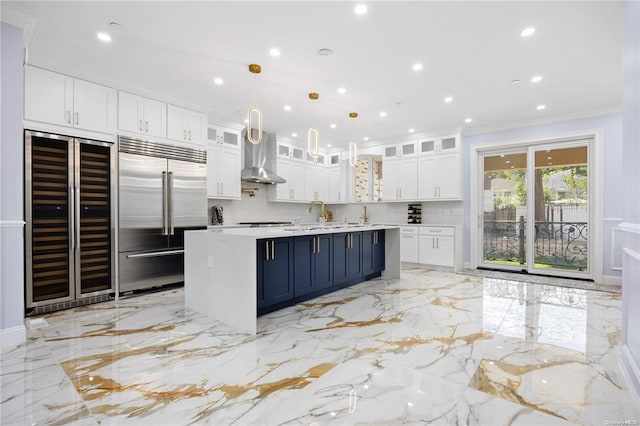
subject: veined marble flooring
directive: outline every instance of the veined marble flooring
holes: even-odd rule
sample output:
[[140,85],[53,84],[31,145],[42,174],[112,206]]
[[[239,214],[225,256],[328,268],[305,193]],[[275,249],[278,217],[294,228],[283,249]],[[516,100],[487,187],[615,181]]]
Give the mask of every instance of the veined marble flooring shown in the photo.
[[259,318],[257,336],[242,335],[185,307],[182,288],[44,315],[49,326],[29,330],[27,344],[1,353],[1,425],[65,424],[164,425],[210,424],[217,425],[429,424],[436,425],[493,425],[639,424],[640,414],[633,405],[620,371],[621,302],[619,294],[404,268],[401,280],[366,282]]

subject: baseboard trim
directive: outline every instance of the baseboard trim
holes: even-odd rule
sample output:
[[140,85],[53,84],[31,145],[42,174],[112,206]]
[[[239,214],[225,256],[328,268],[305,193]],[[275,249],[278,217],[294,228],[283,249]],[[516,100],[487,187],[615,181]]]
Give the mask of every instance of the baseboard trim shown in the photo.
[[629,394],[632,399],[633,404],[637,407],[640,407],[640,367],[635,362],[626,345],[622,345],[622,349],[621,366],[622,374],[627,384],[629,390]]
[[622,286],[622,278],[623,277],[603,275],[605,276],[602,276],[602,284],[621,286]]
[[17,346],[26,342],[26,329],[24,325],[21,325],[0,330],[0,345],[3,350],[12,348]]

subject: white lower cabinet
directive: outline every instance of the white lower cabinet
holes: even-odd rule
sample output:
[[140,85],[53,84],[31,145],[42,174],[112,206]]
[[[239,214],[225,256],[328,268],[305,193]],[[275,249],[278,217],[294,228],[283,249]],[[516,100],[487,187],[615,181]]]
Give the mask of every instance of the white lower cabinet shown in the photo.
[[455,255],[454,246],[454,229],[442,227],[420,227],[419,234],[419,263],[438,266],[454,267],[454,259]]
[[400,236],[401,237],[400,246],[401,250],[400,251],[401,262],[419,263],[419,231],[417,227],[401,227]]

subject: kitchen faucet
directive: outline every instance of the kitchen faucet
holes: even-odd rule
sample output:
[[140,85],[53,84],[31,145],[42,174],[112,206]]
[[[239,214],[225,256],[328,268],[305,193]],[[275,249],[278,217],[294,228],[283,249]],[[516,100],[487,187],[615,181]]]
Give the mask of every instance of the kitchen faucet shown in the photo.
[[363,205],[363,214],[361,218],[362,218],[363,223],[368,223],[369,219],[369,216],[367,214],[367,210],[366,205]]
[[314,204],[318,204],[321,205],[321,212],[320,216],[326,218],[325,213],[325,205],[323,201],[317,200],[313,200],[315,201],[311,201],[309,207],[308,212],[310,213],[312,210]]

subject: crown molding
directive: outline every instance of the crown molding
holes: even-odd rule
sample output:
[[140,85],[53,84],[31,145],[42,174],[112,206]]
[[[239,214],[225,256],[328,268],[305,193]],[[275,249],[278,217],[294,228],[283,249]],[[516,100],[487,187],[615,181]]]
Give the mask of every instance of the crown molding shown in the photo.
[[39,18],[16,8],[15,6],[7,6],[5,2],[0,2],[0,20],[6,23],[23,29],[23,44],[26,48],[30,45],[37,28],[39,22]]

